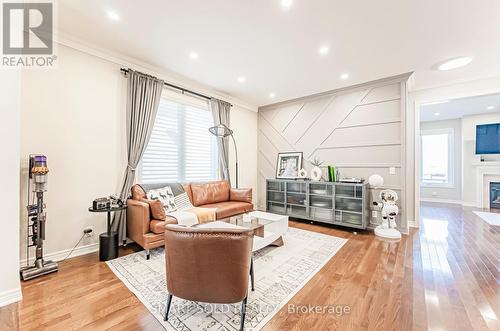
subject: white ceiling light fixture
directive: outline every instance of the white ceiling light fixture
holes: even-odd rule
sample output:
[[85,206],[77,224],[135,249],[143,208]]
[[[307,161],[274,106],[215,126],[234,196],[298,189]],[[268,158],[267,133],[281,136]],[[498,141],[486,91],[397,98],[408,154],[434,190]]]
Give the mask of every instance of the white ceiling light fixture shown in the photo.
[[348,73],[344,73],[340,75],[340,79],[345,80],[349,78],[349,74]]
[[472,62],[473,58],[471,57],[457,57],[448,60],[439,64],[437,67],[438,70],[443,71],[451,70],[459,68],[467,65]]
[[198,59],[199,57],[198,53],[197,53],[193,51],[192,50],[189,54],[189,57],[194,60]]
[[496,107],[492,106],[489,106],[488,105],[487,110],[492,110]]
[[120,19],[120,17],[118,13],[114,11],[108,10],[107,13],[108,18],[113,21],[119,21]]
[[246,77],[242,76],[239,76],[237,79],[238,82],[241,83],[245,83],[246,81]]
[[434,116],[438,116],[441,114],[438,112],[436,112],[435,111]]
[[318,51],[318,52],[320,55],[324,55],[328,54],[329,50],[329,47],[326,45],[324,45],[320,47]]
[[289,9],[292,5],[293,4],[293,0],[281,0],[280,2],[282,7],[286,9]]
[[276,96],[277,95],[273,92],[272,91],[269,95],[270,98],[275,98]]

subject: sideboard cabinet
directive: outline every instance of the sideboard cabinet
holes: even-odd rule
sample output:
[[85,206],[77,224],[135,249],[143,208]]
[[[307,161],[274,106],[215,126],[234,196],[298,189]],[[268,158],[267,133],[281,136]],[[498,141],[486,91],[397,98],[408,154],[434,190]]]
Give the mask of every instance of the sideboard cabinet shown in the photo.
[[358,184],[352,183],[328,182],[320,182],[297,180],[278,180],[268,179],[266,182],[266,207],[269,212],[286,215],[296,218],[338,225],[359,229],[366,229],[368,223],[369,203],[367,188],[367,184],[363,183]]

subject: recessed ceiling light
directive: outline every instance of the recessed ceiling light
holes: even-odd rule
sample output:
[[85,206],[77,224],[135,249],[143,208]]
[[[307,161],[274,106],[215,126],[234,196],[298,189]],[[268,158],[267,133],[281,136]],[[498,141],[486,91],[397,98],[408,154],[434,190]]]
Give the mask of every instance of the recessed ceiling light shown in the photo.
[[458,57],[446,61],[438,65],[437,69],[443,71],[455,69],[468,65],[472,60],[472,57]]
[[239,83],[243,83],[246,82],[246,78],[243,76],[239,76],[237,79]]
[[199,57],[198,53],[192,51],[192,52],[189,53],[189,56],[190,58],[195,60],[199,58]]
[[435,111],[434,116],[438,116],[441,114],[438,112],[436,112]]
[[269,95],[270,98],[275,98],[276,94],[273,92],[272,91]]
[[344,73],[340,75],[340,78],[343,80],[345,80],[349,78],[349,74],[348,73]]
[[287,9],[291,7],[293,3],[293,1],[291,0],[281,0],[281,6]]
[[113,11],[107,11],[107,15],[109,19],[115,21],[119,21],[120,19],[120,18],[119,14]]
[[488,106],[487,108],[488,110],[492,110],[496,107],[492,106]]
[[329,51],[329,47],[326,45],[324,45],[320,47],[318,52],[319,52],[320,55],[326,55]]

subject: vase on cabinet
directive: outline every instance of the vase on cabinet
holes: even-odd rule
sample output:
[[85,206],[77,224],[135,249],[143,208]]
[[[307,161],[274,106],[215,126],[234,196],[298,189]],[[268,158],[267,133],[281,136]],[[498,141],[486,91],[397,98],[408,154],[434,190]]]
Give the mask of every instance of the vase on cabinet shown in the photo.
[[320,181],[322,177],[322,170],[318,166],[314,166],[311,171],[311,175],[310,176],[312,181]]

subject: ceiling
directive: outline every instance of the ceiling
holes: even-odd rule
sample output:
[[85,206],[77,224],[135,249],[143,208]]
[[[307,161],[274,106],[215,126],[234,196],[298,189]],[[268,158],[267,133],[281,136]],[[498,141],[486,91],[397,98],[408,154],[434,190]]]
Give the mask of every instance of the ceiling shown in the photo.
[[492,94],[494,95],[489,95],[473,97],[448,100],[443,100],[444,102],[430,104],[421,106],[420,115],[420,121],[422,122],[443,120],[460,118],[467,116],[488,113],[498,113],[499,119],[500,121],[500,94]]
[[[292,0],[292,5],[286,9],[281,4],[281,0],[150,0],[146,1],[128,0],[58,0],[56,28],[63,36],[128,56],[172,71],[258,106],[325,91],[415,70],[415,89],[500,75],[500,21],[498,17],[500,1],[480,0],[421,0],[417,1],[387,0],[374,1],[358,0]],[[466,67],[449,71],[437,71],[432,69],[437,63],[458,56],[474,56],[474,61]],[[106,12],[111,10],[121,18],[117,21],[109,19]],[[319,48],[328,46],[327,54],[319,55]],[[198,59],[191,59],[189,52],[196,52]],[[237,82],[240,75],[247,79],[244,83]],[[344,80],[339,77],[347,72],[350,77]],[[276,93],[272,99],[269,93]]]

